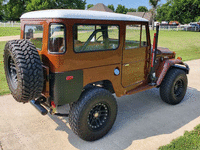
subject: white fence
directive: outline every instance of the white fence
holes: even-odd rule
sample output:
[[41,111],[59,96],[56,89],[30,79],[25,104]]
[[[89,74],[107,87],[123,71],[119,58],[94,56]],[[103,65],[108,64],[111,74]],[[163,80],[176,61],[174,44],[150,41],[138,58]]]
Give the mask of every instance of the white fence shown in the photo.
[[[171,30],[176,31],[198,31],[196,32],[200,31],[200,28],[196,27],[184,26],[160,26],[161,27],[158,29],[163,30],[173,31]],[[8,22],[6,23],[0,22],[0,27],[20,27],[20,23],[14,22]],[[150,24],[149,28],[150,26],[150,30],[152,30],[152,26]]]
[[[186,26],[160,26],[159,29],[160,30],[176,31],[196,31],[196,32],[200,31],[200,28],[196,27]],[[152,30],[152,26],[150,24],[149,28],[150,26],[150,30]],[[154,29],[156,28],[155,26]]]
[[12,22],[8,22],[6,23],[0,22],[0,27],[20,27],[20,23]]

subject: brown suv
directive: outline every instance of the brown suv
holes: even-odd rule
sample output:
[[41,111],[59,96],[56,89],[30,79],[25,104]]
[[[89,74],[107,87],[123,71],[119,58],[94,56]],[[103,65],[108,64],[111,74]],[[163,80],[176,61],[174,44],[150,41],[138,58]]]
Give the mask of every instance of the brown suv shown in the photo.
[[19,102],[25,103],[30,101],[43,115],[48,113],[47,108],[53,115],[68,115],[56,113],[56,108],[61,105],[70,104],[69,121],[72,130],[81,138],[89,141],[96,140],[104,136],[111,128],[116,118],[117,112],[117,104],[113,93],[118,97],[135,93],[156,87],[160,87],[160,93],[162,100],[170,104],[179,104],[184,97],[187,87],[187,77],[186,75],[189,71],[189,67],[181,61],[181,58],[175,59],[175,53],[165,48],[157,48],[157,40],[158,33],[155,35],[153,48],[152,49],[150,38],[148,20],[134,16],[112,13],[82,10],[45,10],[26,13],[21,18],[21,40],[15,40],[7,42],[4,52],[4,62],[6,78],[11,92],[14,98]]

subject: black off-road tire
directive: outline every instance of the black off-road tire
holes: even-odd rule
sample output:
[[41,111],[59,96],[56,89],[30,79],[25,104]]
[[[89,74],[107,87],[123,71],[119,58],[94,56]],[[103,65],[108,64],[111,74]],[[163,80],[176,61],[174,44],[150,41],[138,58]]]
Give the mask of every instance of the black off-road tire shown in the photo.
[[187,83],[188,85],[187,77],[185,71],[175,68],[171,68],[167,73],[164,79],[161,84],[160,89],[160,95],[163,101],[169,104],[175,105],[176,104],[180,103],[184,97],[187,89]]
[[42,66],[39,55],[36,48],[30,41],[26,40],[14,40],[12,41],[8,41],[5,46],[4,53],[4,68],[7,81],[11,93],[16,101],[25,103],[40,96],[43,88],[43,71]]
[[71,105],[70,104],[69,119],[69,123],[71,128],[74,132],[76,134],[81,138],[84,140],[88,141],[92,141],[100,139],[102,137],[107,134],[112,127],[115,121],[117,114],[117,103],[114,97],[108,90],[101,88],[92,88],[94,89],[89,89],[84,91],[81,96],[79,100]]

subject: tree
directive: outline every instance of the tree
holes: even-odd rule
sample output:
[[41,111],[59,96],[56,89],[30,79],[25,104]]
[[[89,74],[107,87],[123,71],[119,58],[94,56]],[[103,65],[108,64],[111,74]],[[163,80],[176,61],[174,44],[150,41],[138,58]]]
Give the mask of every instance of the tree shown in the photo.
[[196,16],[198,17],[195,17],[195,22],[200,22],[200,16]]
[[157,10],[158,2],[161,0],[149,0],[150,4],[151,6],[152,4],[151,14],[152,12],[152,25],[154,31],[154,21],[156,13],[156,8]]
[[200,1],[198,0],[168,0],[167,3],[162,5],[163,6],[158,6],[157,11],[157,20],[162,21],[166,20],[167,21],[177,21],[183,24],[193,22],[199,21],[200,17]]
[[118,6],[115,12],[117,13],[121,13],[125,14],[129,11],[128,10],[123,4],[123,6],[120,4],[118,4]]
[[113,4],[109,5],[106,7],[110,8],[114,13],[115,9]]
[[7,20],[18,21],[21,15],[25,12],[25,8],[27,3],[29,0],[9,0],[8,2],[5,0],[5,2],[7,2],[3,7],[3,12],[4,20]]
[[200,1],[198,0],[173,0],[173,2],[171,4],[171,8],[169,10],[169,15],[171,20],[175,20],[180,22],[181,23],[189,23],[195,21],[196,21],[196,17],[200,16]]
[[55,8],[56,4],[55,1],[47,0],[31,0],[28,4],[26,8],[26,11],[31,11],[40,10],[51,9]]
[[88,9],[94,6],[93,4],[88,4],[87,6],[87,10]]
[[127,12],[136,12],[137,10],[133,8],[131,8],[127,10],[129,11]]
[[0,0],[0,20],[4,19],[3,18],[3,0]]
[[60,1],[52,0],[31,0],[28,4],[26,8],[26,11],[40,10],[49,9],[85,9],[85,7],[86,1],[84,0],[72,0],[74,1],[68,0],[58,0]]
[[[63,9],[61,8],[68,9],[85,9],[86,0],[58,0],[60,1],[54,0],[0,0],[0,20],[3,12],[4,20],[7,20],[18,21],[21,15],[26,12],[35,10],[54,9]],[[2,7],[2,3],[5,2],[5,3]]]
[[63,9],[61,8],[66,9],[85,9],[86,1],[87,0],[62,0],[56,1],[58,0],[51,0],[56,2],[56,8],[59,9]]
[[137,10],[139,12],[148,12],[148,10],[146,6],[139,6]]
[[165,21],[172,21],[170,19],[169,12],[171,8],[171,4],[168,0],[168,2],[162,5],[163,6],[158,6],[157,11],[156,20],[160,21],[158,22]]

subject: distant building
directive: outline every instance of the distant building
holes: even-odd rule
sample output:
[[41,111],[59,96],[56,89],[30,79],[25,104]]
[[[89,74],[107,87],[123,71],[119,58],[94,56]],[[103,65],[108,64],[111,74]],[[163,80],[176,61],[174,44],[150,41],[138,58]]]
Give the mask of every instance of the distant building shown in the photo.
[[114,12],[109,8],[104,5],[105,4],[99,3],[97,4],[87,10],[99,11],[110,12]]
[[152,25],[152,20],[153,20],[151,12],[127,12],[127,15],[131,15],[136,16],[147,19],[148,21],[149,19],[149,24]]

